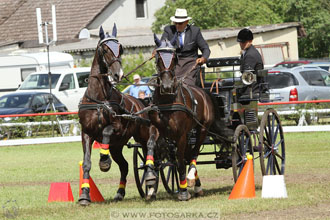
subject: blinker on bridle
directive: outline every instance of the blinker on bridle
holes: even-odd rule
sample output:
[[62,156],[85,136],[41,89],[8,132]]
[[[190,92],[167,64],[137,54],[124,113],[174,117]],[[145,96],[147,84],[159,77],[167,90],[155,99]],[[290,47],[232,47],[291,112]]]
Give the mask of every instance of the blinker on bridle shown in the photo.
[[[102,55],[103,61],[106,65],[107,70],[108,68],[108,72],[106,75],[111,75],[111,71],[110,67],[116,62],[119,62],[120,66],[121,64],[121,59],[119,58],[121,53],[121,45],[119,44],[117,39],[113,37],[109,37],[102,40],[98,43],[98,49],[99,51]],[[104,54],[106,53],[102,46],[104,43],[113,54],[114,56],[109,62],[104,58]],[[117,46],[118,48],[114,47]],[[112,42],[112,44],[109,43]],[[102,74],[104,75],[106,74]]]
[[[157,53],[156,60],[157,63],[160,57],[165,67],[166,68],[162,71],[160,71],[158,67],[157,67],[159,75],[158,77],[160,82],[160,84],[162,84],[162,80],[160,76],[165,73],[168,73],[174,77],[175,77],[174,71],[169,69],[172,63],[173,58],[175,55],[175,53],[176,49],[171,47],[163,47],[161,48],[157,48],[156,51]],[[162,91],[162,87],[160,87],[160,92],[161,94],[174,95],[174,88],[172,87],[170,92],[166,92]]]

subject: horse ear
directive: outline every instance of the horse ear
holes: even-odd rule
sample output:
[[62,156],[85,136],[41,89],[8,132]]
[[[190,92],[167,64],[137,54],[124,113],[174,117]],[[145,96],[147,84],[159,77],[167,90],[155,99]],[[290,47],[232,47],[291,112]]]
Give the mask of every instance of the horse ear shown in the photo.
[[100,26],[99,34],[100,40],[103,40],[105,37],[104,31],[102,26]]
[[177,41],[177,32],[176,32],[173,37],[171,41],[170,42],[172,46],[176,46],[175,45]]
[[117,30],[115,22],[114,24],[112,32],[112,36],[114,37],[117,37]]
[[159,47],[161,44],[161,42],[155,33],[154,34],[154,41],[157,47]]

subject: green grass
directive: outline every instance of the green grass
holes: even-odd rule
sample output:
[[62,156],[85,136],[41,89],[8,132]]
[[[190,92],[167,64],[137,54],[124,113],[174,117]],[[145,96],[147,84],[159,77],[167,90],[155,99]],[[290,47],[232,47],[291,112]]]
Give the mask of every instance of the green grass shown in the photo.
[[[114,203],[112,199],[116,193],[119,181],[119,172],[118,167],[114,162],[109,173],[103,173],[98,169],[99,150],[92,150],[92,166],[91,175],[105,199],[106,203],[94,203],[88,207],[81,207],[75,202],[47,202],[51,182],[70,182],[75,201],[78,199],[79,186],[79,162],[83,157],[81,143],[52,144],[9,147],[0,147],[1,160],[0,167],[0,205],[3,206],[8,201],[16,200],[19,208],[17,219],[110,219],[110,213],[114,210],[148,210],[152,208],[161,208],[187,210],[217,210],[221,213],[221,217],[227,219],[233,219],[245,216],[264,218],[274,218],[281,213],[289,213],[288,219],[298,218],[300,212],[304,213],[303,218],[325,217],[330,219],[330,213],[308,211],[323,205],[329,206],[330,179],[328,175],[330,171],[330,138],[328,132],[320,132],[316,133],[289,133],[285,135],[286,145],[286,171],[285,178],[288,195],[287,199],[261,199],[262,178],[259,165],[259,161],[255,161],[256,199],[227,200],[233,186],[232,170],[215,169],[215,165],[200,165],[198,169],[205,193],[204,197],[194,198],[187,202],[178,202],[176,198],[167,194],[161,185],[156,200],[150,203],[140,198],[134,182],[132,159],[133,149],[125,149],[124,153],[130,165],[125,201]],[[3,208],[0,212],[0,219],[5,218]]]

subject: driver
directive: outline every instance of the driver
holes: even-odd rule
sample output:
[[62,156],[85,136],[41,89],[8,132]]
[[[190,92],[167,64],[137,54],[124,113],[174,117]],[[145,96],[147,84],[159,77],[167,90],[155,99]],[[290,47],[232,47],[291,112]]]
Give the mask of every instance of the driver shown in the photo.
[[[171,40],[176,32],[178,35],[178,39],[176,45],[177,47],[178,63],[175,70],[175,74],[178,78],[185,76],[186,72],[191,70],[195,64],[201,65],[205,63],[210,55],[210,51],[209,47],[207,43],[204,39],[199,28],[193,25],[189,25],[188,23],[191,18],[187,16],[187,10],[178,8],[175,13],[175,15],[170,18],[174,25],[169,25],[164,28],[164,32],[160,40]],[[187,76],[184,82],[189,85],[196,85],[196,78],[199,68],[195,67]],[[198,58],[198,49],[200,49],[202,53],[202,57]]]

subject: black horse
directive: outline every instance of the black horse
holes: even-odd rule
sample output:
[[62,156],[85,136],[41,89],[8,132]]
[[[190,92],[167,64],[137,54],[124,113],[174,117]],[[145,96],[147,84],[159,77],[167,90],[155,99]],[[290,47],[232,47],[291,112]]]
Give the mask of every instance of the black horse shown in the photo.
[[[156,143],[159,138],[171,139],[175,144],[177,149],[176,154],[178,170],[180,178],[180,191],[178,196],[179,200],[190,200],[190,195],[186,187],[195,185],[195,193],[201,194],[202,190],[200,184],[197,174],[196,163],[200,148],[214,120],[214,110],[212,101],[209,95],[204,92],[201,88],[185,85],[182,79],[177,79],[174,72],[177,61],[176,52],[174,46],[176,39],[176,34],[171,42],[165,41],[161,41],[154,35],[157,47],[156,52],[157,85],[153,95],[153,103],[156,107],[154,110],[149,112],[149,117],[151,124],[149,132],[150,136],[147,147],[147,159],[146,163],[149,167],[146,179],[148,185],[153,185],[155,181],[156,177],[153,171],[154,161],[154,151],[156,147]],[[196,133],[196,141],[194,146],[188,144],[190,134],[193,128]],[[188,179],[189,184],[186,177],[186,164],[190,164],[188,171]]]
[[[79,106],[79,110],[78,114],[82,130],[82,142],[84,155],[83,162],[83,182],[81,187],[82,193],[79,199],[79,204],[84,205],[89,205],[91,201],[89,193],[90,189],[89,182],[89,174],[91,167],[91,147],[94,140],[101,144],[100,156],[100,160],[99,164],[101,171],[105,172],[109,170],[111,166],[110,152],[112,159],[119,165],[121,175],[120,179],[119,188],[114,199],[117,201],[123,199],[125,195],[126,178],[128,173],[128,164],[123,156],[122,151],[123,147],[128,141],[132,137],[143,146],[146,146],[148,138],[148,126],[144,123],[139,123],[120,116],[123,115],[128,115],[139,111],[144,108],[142,102],[133,97],[124,95],[116,89],[111,81],[119,81],[122,75],[121,62],[122,47],[116,38],[117,28],[114,24],[112,35],[105,34],[101,26],[99,35],[100,40],[97,46],[89,77],[87,90]],[[138,115],[140,118],[147,118],[147,113]]]

